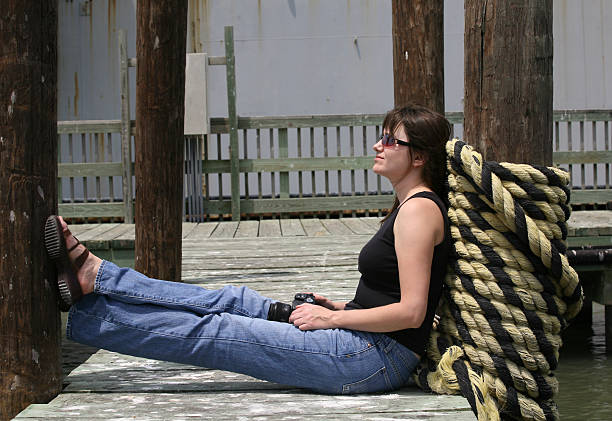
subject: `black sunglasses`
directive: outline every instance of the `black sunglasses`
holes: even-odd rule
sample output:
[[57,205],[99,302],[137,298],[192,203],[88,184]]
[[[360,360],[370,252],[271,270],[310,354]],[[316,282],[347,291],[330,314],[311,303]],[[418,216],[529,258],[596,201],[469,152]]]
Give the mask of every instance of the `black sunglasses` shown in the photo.
[[382,143],[383,147],[388,148],[392,147],[396,144],[407,146],[414,147],[418,150],[418,147],[416,147],[412,144],[406,141],[394,138],[392,135],[388,134],[383,134],[379,137],[379,141],[383,142]]

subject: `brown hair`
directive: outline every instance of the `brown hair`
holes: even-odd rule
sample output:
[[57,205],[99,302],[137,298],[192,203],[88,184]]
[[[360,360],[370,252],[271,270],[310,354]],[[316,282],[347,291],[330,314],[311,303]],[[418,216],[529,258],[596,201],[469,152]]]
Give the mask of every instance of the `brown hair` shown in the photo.
[[[420,105],[410,104],[395,108],[387,113],[384,119],[382,128],[392,132],[401,124],[407,136],[407,141],[411,143],[413,148],[425,154],[425,163],[423,169],[424,181],[445,203],[447,190],[446,185],[446,159],[445,146],[451,135],[451,125],[443,115]],[[399,201],[396,196],[392,209],[384,220],[399,206]]]

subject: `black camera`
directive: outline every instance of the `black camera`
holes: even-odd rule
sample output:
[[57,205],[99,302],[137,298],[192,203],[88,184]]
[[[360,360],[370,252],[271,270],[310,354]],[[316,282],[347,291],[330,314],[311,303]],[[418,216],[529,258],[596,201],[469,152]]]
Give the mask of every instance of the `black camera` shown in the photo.
[[314,294],[302,293],[295,294],[293,302],[290,304],[279,302],[275,302],[271,304],[268,313],[267,319],[273,321],[285,322],[289,323],[289,318],[291,314],[295,309],[299,305],[306,303],[313,304],[317,304],[315,299]]

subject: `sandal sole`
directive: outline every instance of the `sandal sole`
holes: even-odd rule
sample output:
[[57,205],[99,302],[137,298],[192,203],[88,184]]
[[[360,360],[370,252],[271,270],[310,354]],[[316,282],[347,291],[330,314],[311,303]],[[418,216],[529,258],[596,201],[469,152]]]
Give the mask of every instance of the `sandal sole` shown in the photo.
[[53,260],[57,269],[57,283],[61,299],[60,303],[60,307],[63,311],[67,311],[73,303],[79,299],[82,294],[75,274],[68,257],[66,244],[63,237],[63,233],[59,219],[55,216],[50,216],[45,223],[44,242],[47,253],[51,260]]

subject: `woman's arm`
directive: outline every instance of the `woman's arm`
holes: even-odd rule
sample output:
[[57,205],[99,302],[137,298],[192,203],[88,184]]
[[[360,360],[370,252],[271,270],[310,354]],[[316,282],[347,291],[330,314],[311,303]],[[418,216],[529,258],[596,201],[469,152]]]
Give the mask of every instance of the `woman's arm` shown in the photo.
[[409,328],[420,327],[426,315],[431,265],[435,245],[442,241],[444,234],[444,222],[440,210],[434,202],[425,198],[414,198],[401,207],[394,225],[395,246],[398,262],[401,296],[400,302],[369,309],[342,311],[333,311],[323,307],[305,304],[298,307],[292,314],[289,321],[303,330],[334,328],[344,328],[374,332],[387,332]]

